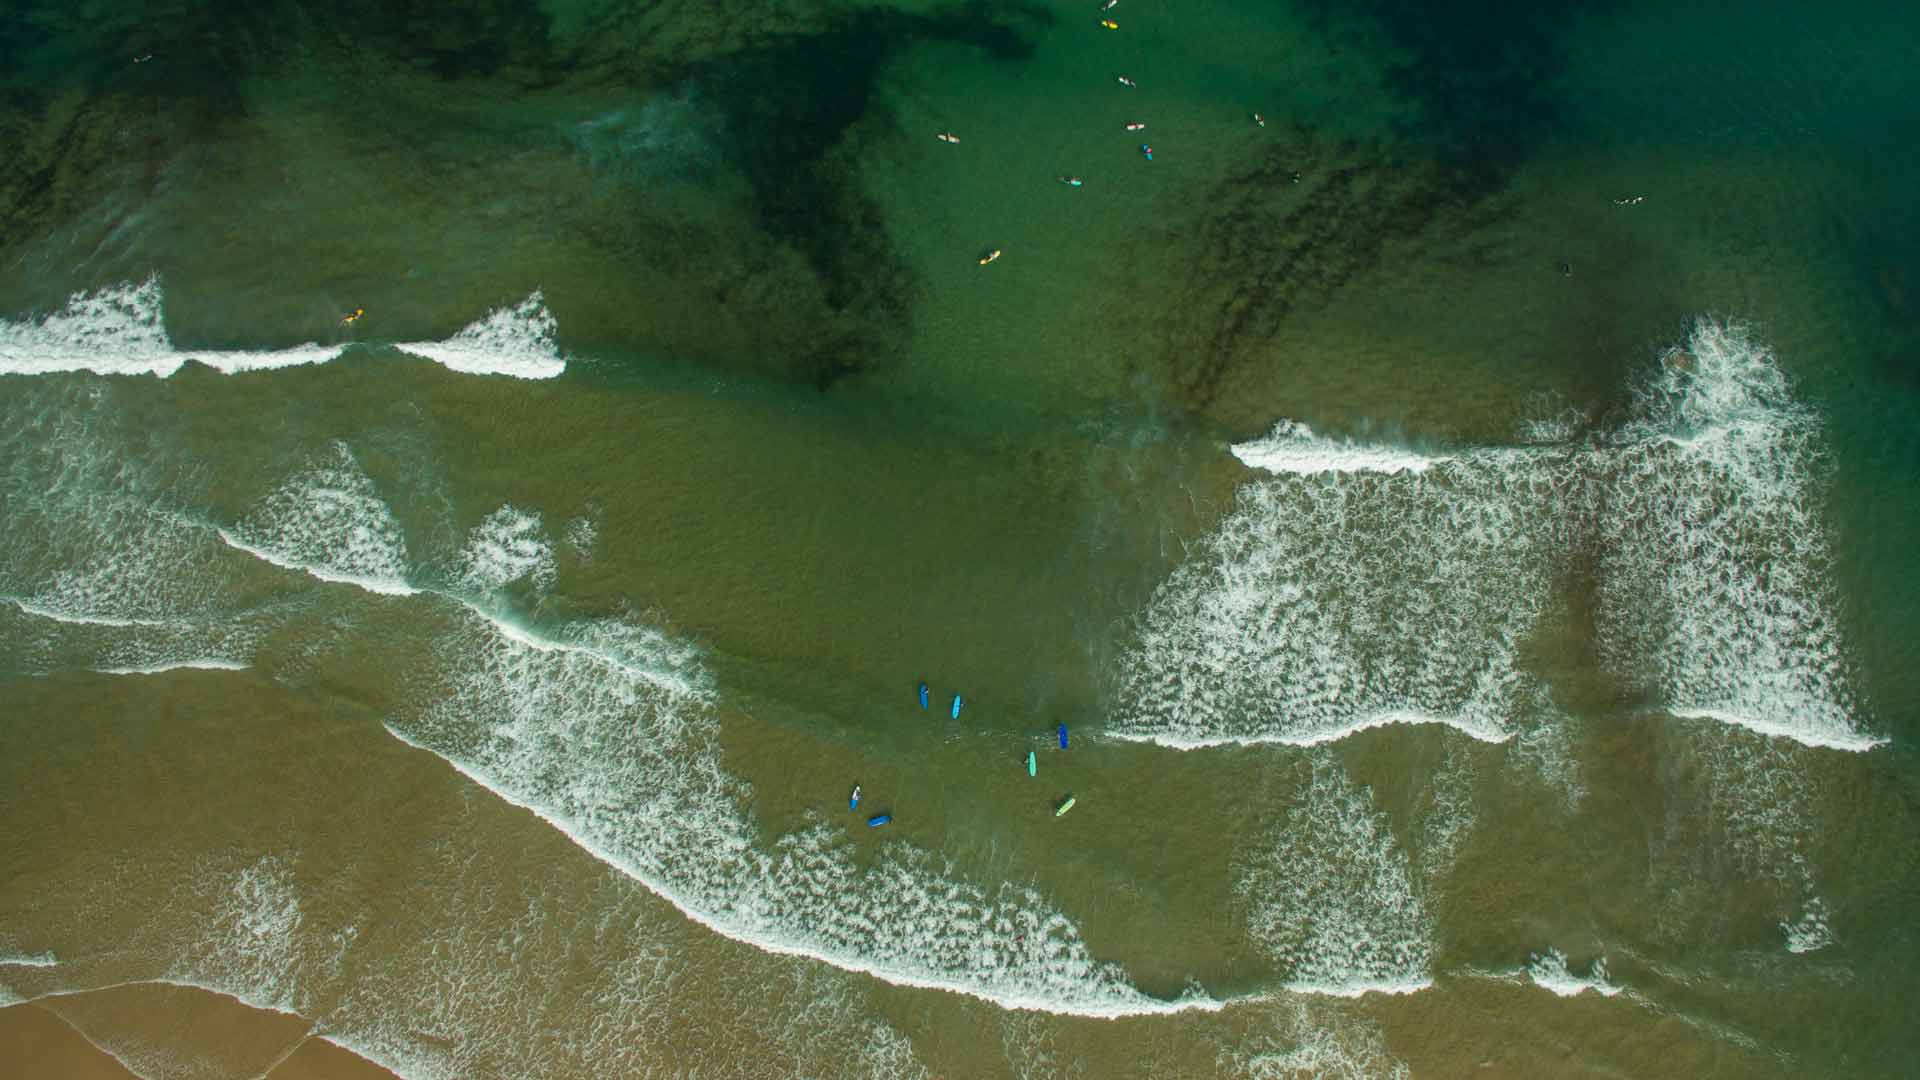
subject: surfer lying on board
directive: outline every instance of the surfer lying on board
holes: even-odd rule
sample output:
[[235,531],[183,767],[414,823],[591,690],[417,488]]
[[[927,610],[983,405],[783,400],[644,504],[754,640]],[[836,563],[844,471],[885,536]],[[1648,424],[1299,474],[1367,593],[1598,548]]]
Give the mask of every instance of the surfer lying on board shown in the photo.
[[351,311],[347,313],[342,317],[341,321],[343,325],[350,325],[358,321],[365,313],[364,307],[357,307]]

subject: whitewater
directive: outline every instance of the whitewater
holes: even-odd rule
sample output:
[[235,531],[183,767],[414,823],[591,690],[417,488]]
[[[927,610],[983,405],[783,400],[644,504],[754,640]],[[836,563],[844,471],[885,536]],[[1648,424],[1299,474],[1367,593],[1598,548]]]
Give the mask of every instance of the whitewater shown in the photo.
[[[214,350],[177,348],[164,326],[164,293],[158,274],[141,281],[74,293],[61,309],[35,317],[0,321],[0,375],[40,375],[84,371],[102,375],[170,377],[190,362],[230,375],[326,363],[354,346],[349,343],[326,345],[311,342],[275,350]],[[518,303],[493,310],[450,337],[436,341],[393,343],[392,347],[460,373],[535,379],[555,378],[565,370],[565,358],[556,344],[557,322],[537,290]]]

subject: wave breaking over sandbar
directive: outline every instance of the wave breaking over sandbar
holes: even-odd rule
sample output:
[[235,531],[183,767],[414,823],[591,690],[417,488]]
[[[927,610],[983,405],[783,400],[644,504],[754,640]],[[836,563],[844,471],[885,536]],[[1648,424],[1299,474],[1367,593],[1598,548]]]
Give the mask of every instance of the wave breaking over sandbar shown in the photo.
[[1122,663],[1121,703],[1108,734],[1182,749],[1238,742],[1313,745],[1389,724],[1430,723],[1446,725],[1482,741],[1505,741],[1524,683],[1516,659],[1548,593],[1555,564],[1549,492],[1556,475],[1536,455],[1495,449],[1428,461],[1423,469],[1290,471],[1242,486],[1234,509],[1158,590],[1139,621],[1138,646]]
[[1246,465],[1273,473],[1306,475],[1332,473],[1377,472],[1381,473],[1424,472],[1435,465],[1452,459],[1446,456],[1434,458],[1396,447],[1361,443],[1350,438],[1338,439],[1317,435],[1306,424],[1282,419],[1268,435],[1260,439],[1231,446],[1230,451]]
[[[181,349],[170,340],[164,325],[164,296],[156,274],[141,282],[74,293],[60,310],[37,317],[0,321],[0,375],[40,375],[81,371],[104,375],[151,375],[167,378],[192,361],[228,375],[324,363],[336,358],[351,345],[309,343],[273,350],[225,350]],[[565,371],[565,360],[556,343],[557,324],[538,290],[517,304],[496,309],[444,340],[398,344],[396,348],[464,374],[495,374],[527,379],[553,378]]]
[[1659,693],[1673,714],[1728,723],[1813,746],[1865,751],[1885,741],[1861,731],[1834,605],[1830,548],[1822,521],[1820,480],[1825,448],[1817,415],[1796,400],[1774,357],[1745,327],[1702,320],[1684,346],[1665,355],[1658,378],[1642,392],[1635,417],[1590,455],[1599,478],[1596,546],[1600,553],[1600,645],[1609,665],[1622,673],[1656,672]]
[[1624,425],[1577,441],[1468,449],[1437,457],[1319,435],[1285,420],[1268,437],[1232,448],[1242,461],[1266,474],[1241,487],[1235,507],[1161,586],[1137,620],[1137,643],[1123,659],[1110,735],[1177,748],[1266,743],[1313,745],[1389,724],[1438,723],[1485,741],[1512,737],[1533,697],[1518,658],[1560,579],[1589,552],[1598,600],[1595,633],[1608,668],[1630,684],[1647,683],[1674,717],[1714,720],[1816,747],[1865,751],[1885,741],[1862,731],[1836,619],[1819,497],[1823,445],[1816,416],[1798,402],[1773,356],[1743,328],[1701,319],[1684,348],[1668,352]]
[[1408,994],[1431,986],[1433,924],[1414,882],[1408,857],[1396,843],[1387,817],[1373,808],[1370,790],[1358,786],[1332,759],[1316,754],[1307,782],[1280,824],[1241,858],[1236,891],[1247,908],[1250,933],[1272,954],[1290,991],[1353,998],[1368,993]]

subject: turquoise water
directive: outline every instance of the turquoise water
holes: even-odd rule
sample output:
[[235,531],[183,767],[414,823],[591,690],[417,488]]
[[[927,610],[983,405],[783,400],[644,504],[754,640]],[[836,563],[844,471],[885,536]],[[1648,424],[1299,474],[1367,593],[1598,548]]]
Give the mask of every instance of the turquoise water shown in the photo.
[[1914,1048],[1899,1005],[1913,985],[1916,520],[1911,27],[1884,11],[1563,6],[1163,7],[1127,0],[1102,16],[1089,5],[877,9],[482,5],[456,11],[217,9],[114,21],[39,7],[0,17],[8,92],[0,183],[0,639],[7,877],[0,881],[0,1019],[20,1061],[157,1075],[603,1076],[1900,1075]]

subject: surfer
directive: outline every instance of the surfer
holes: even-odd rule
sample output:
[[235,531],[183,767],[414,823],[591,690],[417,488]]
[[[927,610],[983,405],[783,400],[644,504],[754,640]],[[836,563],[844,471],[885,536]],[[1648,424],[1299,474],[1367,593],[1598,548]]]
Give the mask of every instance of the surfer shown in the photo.
[[[978,259],[980,265],[985,266],[995,261],[1002,256],[1002,252],[1000,249],[993,249]],[[956,695],[956,702],[959,700]]]
[[1117,75],[1117,81],[1122,85],[1131,88],[1137,88],[1137,83],[1132,79],[1124,75]]
[[1139,147],[1146,160],[1153,161],[1153,149],[1150,144],[1143,144]]
[[1117,22],[1110,19],[1102,19],[1099,25],[1110,30],[1116,30],[1120,27]]
[[1267,124],[1264,118],[1259,112],[1252,112],[1251,117],[1257,126],[1264,128]]
[[364,307],[357,307],[344,315],[341,320],[342,325],[350,325],[358,321],[365,313]]
[[1136,121],[1125,124],[1125,130],[1129,132],[1135,132],[1143,130],[1147,127],[1145,122]]
[[1062,183],[1075,188],[1082,187],[1082,179],[1076,176],[1061,176],[1057,179]]
[[950,131],[944,131],[937,134],[936,138],[945,143],[952,144],[959,144],[960,140],[956,134]]
[[1119,0],[1105,0],[1099,10],[1103,12],[1110,10],[1118,4]]
[[1644,196],[1634,195],[1633,196],[1617,197],[1612,200],[1614,205],[1619,206],[1628,206],[1637,205],[1644,201]]

